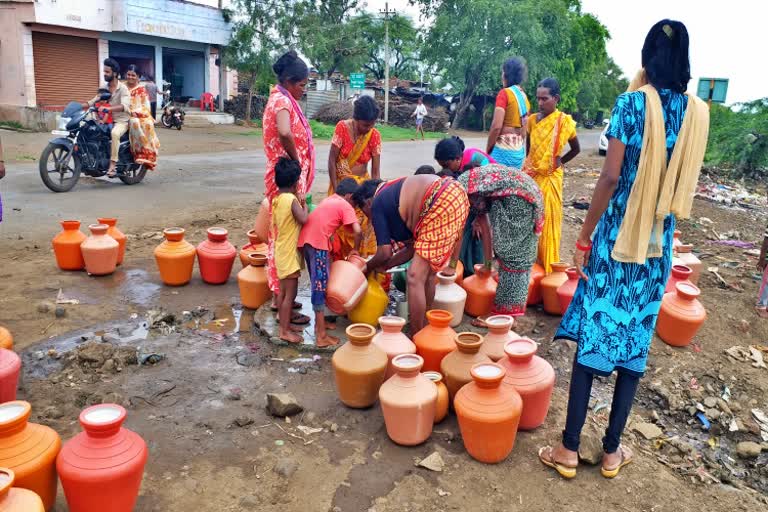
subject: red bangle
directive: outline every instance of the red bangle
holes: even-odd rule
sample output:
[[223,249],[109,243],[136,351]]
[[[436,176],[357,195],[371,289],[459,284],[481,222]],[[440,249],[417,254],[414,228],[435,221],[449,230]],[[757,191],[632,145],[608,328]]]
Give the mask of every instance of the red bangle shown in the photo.
[[582,245],[577,239],[575,246],[576,245],[577,250],[584,252],[586,252],[592,249],[592,244],[591,240],[586,246]]

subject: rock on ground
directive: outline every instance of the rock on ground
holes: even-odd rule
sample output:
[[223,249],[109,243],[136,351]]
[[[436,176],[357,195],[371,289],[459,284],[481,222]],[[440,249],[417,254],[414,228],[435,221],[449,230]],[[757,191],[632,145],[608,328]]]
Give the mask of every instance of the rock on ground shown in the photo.
[[600,436],[597,432],[591,430],[582,433],[579,447],[578,456],[581,461],[591,465],[597,465],[602,461],[603,453],[603,448]]
[[418,463],[418,466],[437,472],[442,472],[445,464],[442,458],[438,452],[433,452],[433,453]]
[[633,430],[637,432],[641,435],[647,440],[652,440],[662,436],[663,432],[659,427],[651,423],[639,422],[633,425]]
[[286,478],[290,478],[298,469],[298,464],[295,459],[287,458],[279,459],[273,469],[274,472],[280,476]]
[[282,417],[291,416],[299,413],[303,411],[303,407],[299,403],[292,393],[269,393],[266,395],[267,401],[267,410],[272,416]]
[[748,459],[749,458],[756,458],[761,454],[762,448],[760,444],[754,442],[748,441],[738,443],[736,448],[737,454],[740,458]]

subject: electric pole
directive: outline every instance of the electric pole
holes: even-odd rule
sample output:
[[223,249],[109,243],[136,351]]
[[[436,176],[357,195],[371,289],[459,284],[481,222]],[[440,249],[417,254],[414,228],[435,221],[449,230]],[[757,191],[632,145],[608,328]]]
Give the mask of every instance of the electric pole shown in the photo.
[[385,88],[384,86],[385,94],[384,122],[388,124],[389,110],[389,91],[390,87],[389,78],[389,37],[388,24],[390,15],[394,14],[397,11],[388,9],[388,1],[385,4],[385,9],[380,11],[384,17],[385,31]]

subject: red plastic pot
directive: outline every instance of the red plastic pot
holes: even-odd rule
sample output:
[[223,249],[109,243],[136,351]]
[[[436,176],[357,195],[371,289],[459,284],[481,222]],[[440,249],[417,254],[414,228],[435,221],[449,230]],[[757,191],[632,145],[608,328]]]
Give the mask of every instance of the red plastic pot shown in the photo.
[[79,420],[84,430],[65,444],[58,457],[56,464],[70,512],[129,512],[134,510],[148,455],[147,445],[139,435],[121,427],[126,417],[125,408],[115,404],[102,404],[86,408],[80,415]]
[[207,230],[207,234],[208,238],[197,246],[198,263],[202,280],[209,284],[222,284],[226,283],[230,275],[234,261],[237,256],[237,252],[235,248],[227,239],[228,232],[225,228],[217,227],[212,227]]
[[673,265],[670,276],[665,287],[665,294],[668,293],[675,292],[677,283],[682,282],[688,282],[689,284],[693,284],[690,280],[690,278],[693,273],[692,269],[685,265]]

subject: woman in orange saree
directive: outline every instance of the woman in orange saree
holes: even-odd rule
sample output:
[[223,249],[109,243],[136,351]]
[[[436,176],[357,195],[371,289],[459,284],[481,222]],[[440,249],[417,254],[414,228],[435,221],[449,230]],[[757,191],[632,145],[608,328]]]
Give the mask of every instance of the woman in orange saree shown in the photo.
[[[353,178],[359,184],[368,179],[380,179],[381,134],[374,127],[379,116],[379,109],[374,99],[364,95],[355,102],[353,118],[340,121],[336,126],[330,151],[328,164],[330,181],[328,196],[334,193],[338,183],[345,178]],[[363,234],[360,255],[366,257],[376,253],[377,245],[372,226],[368,217],[357,207],[356,212]],[[333,259],[345,259],[354,249],[354,236],[341,227],[334,236],[333,251]],[[370,161],[371,170],[369,175],[367,166]]]

